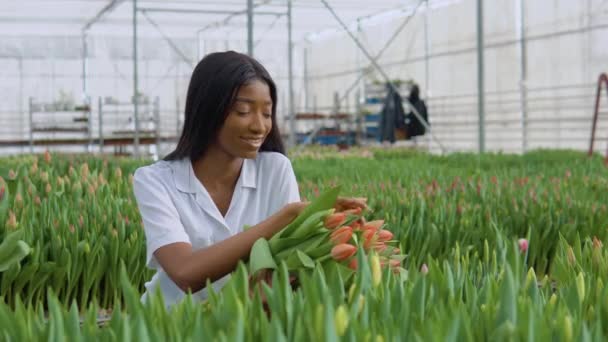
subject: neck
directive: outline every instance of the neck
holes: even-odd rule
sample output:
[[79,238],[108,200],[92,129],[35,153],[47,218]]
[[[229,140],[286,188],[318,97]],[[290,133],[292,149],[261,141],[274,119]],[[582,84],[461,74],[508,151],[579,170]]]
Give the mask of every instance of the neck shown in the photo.
[[233,187],[236,183],[240,174],[244,158],[236,158],[215,149],[209,149],[202,158],[195,162],[193,162],[193,169],[196,176],[203,184],[206,188]]

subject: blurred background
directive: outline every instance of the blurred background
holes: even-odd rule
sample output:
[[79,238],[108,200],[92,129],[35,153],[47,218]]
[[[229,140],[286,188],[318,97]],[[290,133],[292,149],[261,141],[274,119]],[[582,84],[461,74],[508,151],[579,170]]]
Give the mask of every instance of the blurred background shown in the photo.
[[[186,91],[194,65],[206,54],[217,51],[234,50],[255,56],[270,72],[279,87],[278,124],[291,148],[310,144],[333,145],[343,149],[356,145],[394,145],[411,146],[437,153],[467,151],[520,153],[537,148],[550,148],[606,151],[608,134],[608,79],[598,97],[599,76],[608,70],[608,0],[496,0],[492,1],[472,0],[181,0],[171,1],[149,0],[4,0],[0,2],[0,155],[39,152],[43,150],[162,157],[174,147],[182,127]],[[415,85],[425,106],[416,105],[411,95]],[[595,120],[595,143],[591,146]]]

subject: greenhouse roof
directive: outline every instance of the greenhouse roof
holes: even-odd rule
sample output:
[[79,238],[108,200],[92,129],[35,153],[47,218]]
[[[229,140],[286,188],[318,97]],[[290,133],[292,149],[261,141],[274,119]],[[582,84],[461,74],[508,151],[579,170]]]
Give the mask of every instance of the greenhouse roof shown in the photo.
[[[22,0],[0,2],[0,30],[10,35],[21,36],[26,35],[47,36],[68,35],[80,35],[89,23],[88,34],[127,36],[132,35],[134,2],[130,0]],[[138,34],[144,36],[158,36],[158,30],[171,37],[193,37],[199,34],[206,39],[220,39],[247,40],[247,0],[179,0],[173,1],[151,0],[138,0]],[[424,11],[424,0],[328,0],[328,4],[349,27],[355,30],[358,20],[364,26],[387,20],[391,18],[410,15],[416,11]],[[297,43],[307,39],[315,39],[334,32],[342,31],[340,24],[321,0],[293,0],[292,15],[293,41]],[[259,39],[286,40],[287,0],[254,0],[254,38]],[[452,0],[432,0],[430,7],[442,6],[457,1]]]

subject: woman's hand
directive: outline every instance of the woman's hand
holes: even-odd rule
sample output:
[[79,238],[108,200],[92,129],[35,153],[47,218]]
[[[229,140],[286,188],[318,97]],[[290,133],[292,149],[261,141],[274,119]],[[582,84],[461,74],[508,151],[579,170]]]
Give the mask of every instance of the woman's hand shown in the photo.
[[361,198],[351,198],[339,197],[336,202],[335,206],[336,212],[341,212],[349,210],[365,210],[369,209],[367,205],[367,198],[359,197]]
[[287,204],[282,210],[286,216],[290,217],[290,221],[296,218],[310,203],[311,202],[306,201],[304,202],[295,202]]

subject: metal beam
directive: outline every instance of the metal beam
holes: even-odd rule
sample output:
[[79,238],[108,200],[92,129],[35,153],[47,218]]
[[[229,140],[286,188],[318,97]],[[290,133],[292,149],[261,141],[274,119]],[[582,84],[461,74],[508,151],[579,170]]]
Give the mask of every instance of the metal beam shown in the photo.
[[[335,12],[326,0],[321,0],[321,1],[343,28],[355,43],[361,51],[369,60],[382,76],[387,83],[394,91],[398,92],[398,90],[392,82],[384,70],[380,66],[374,58],[348,28],[344,22]],[[413,113],[426,129],[437,144],[442,152],[442,154],[445,150],[443,144],[439,140],[432,132],[428,124],[413,105],[412,106],[408,99],[404,97],[403,100],[410,105],[411,109]]]
[[132,9],[133,31],[133,93],[134,115],[135,132],[134,133],[134,155],[137,159],[139,156],[139,102],[138,79],[138,60],[137,37],[137,31],[138,27],[137,18],[138,11],[137,10],[137,0],[132,0]]
[[171,39],[171,38],[166,35],[162,30],[158,24],[154,21],[147,15],[146,11],[142,11],[142,14],[150,24],[154,26],[156,30],[160,33],[163,38],[176,53],[184,62],[191,66],[195,66],[192,60],[185,55]]
[[83,26],[82,30],[83,32],[89,30],[93,24],[102,19],[102,17],[111,11],[117,6],[125,0],[112,0],[109,4],[103,7],[97,14],[97,15],[90,20]]
[[485,89],[484,84],[484,49],[483,40],[484,36],[483,29],[483,0],[477,0],[477,67],[478,89],[478,141],[479,153],[483,153],[485,150],[485,133],[484,128],[485,126],[484,119],[485,121],[484,94]]
[[290,127],[289,144],[291,148],[295,147],[296,143],[296,129],[294,96],[293,83],[293,52],[292,29],[292,0],[287,0],[287,19],[288,41],[288,72],[289,82],[289,109]]
[[[387,41],[377,54],[373,58],[376,62],[384,53],[396,39],[401,32],[407,25],[412,18],[413,18],[421,4],[425,2],[425,0],[421,0],[415,8],[412,14],[405,19],[404,21]],[[340,98],[338,103],[342,103],[348,96],[352,90],[356,87],[366,74],[365,72],[361,72],[355,81],[351,84]],[[360,22],[361,18],[358,18],[358,30],[360,30]],[[372,67],[374,63],[370,63],[366,68]]]
[[253,0],[247,0],[247,36],[248,56],[253,57],[254,50],[253,43],[254,45],[253,38],[253,26],[254,28],[253,21]]
[[[235,15],[246,14],[248,11],[233,11],[219,10],[197,9],[182,9],[160,8],[141,7],[137,9],[140,11],[152,12],[173,13],[180,13],[184,14],[189,13],[207,14],[226,15]],[[255,12],[255,15],[266,15],[271,16],[280,15],[284,14],[280,12],[263,11],[259,12]]]
[[[217,21],[213,23],[207,25],[197,31],[197,33],[199,33],[207,30],[212,28],[219,27],[225,25],[233,18],[240,15],[247,14],[247,10],[243,10],[245,11],[241,11],[233,12],[221,21]],[[261,3],[255,4],[254,3],[253,8],[255,8],[264,5],[270,2],[272,0],[266,0]],[[259,12],[255,14],[262,15],[263,12]],[[274,15],[280,14],[278,13],[274,13]]]

